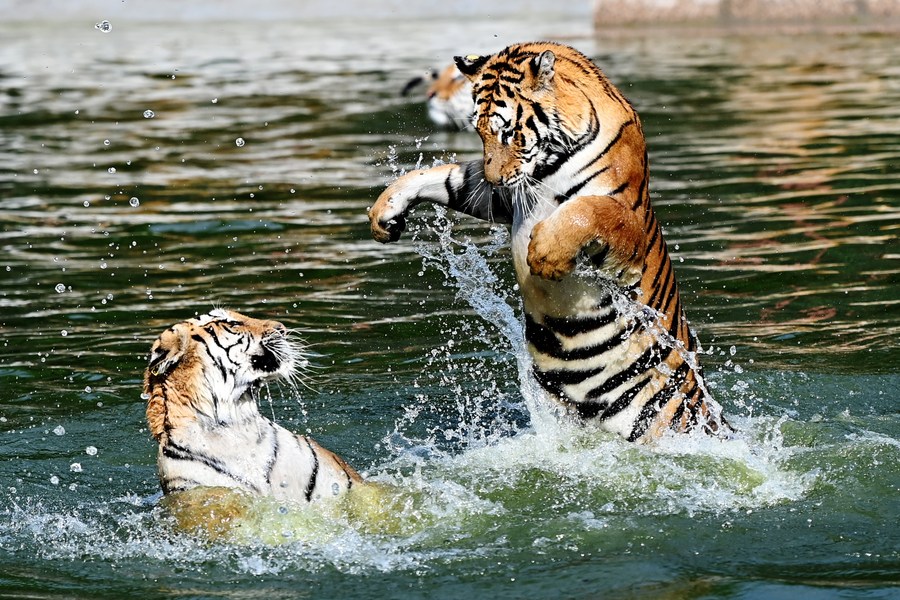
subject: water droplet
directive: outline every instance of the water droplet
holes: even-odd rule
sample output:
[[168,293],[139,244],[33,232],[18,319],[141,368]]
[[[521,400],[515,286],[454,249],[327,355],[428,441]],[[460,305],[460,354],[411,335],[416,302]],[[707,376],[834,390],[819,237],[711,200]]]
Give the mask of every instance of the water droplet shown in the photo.
[[59,283],[54,288],[57,293],[64,293],[66,290],[65,284]]
[[114,167],[111,167],[107,169],[110,174],[115,174],[116,172],[116,168]]
[[150,399],[150,394],[146,393],[142,393],[140,396],[141,399],[145,401]]
[[148,109],[143,112],[143,117],[147,119],[155,118],[155,114],[153,110]]
[[111,28],[111,24],[108,20],[104,20],[95,24],[95,29],[96,29],[103,33],[107,33],[111,32],[112,26]]
[[105,262],[101,262],[99,266],[100,266],[101,269],[106,269],[107,267],[107,263]]
[[83,203],[83,206],[86,208],[90,206],[90,202],[87,200],[86,199]]
[[103,143],[105,146],[109,146],[110,145],[110,141],[109,139],[105,139]]
[[63,331],[62,329],[60,333],[62,337],[66,337],[68,335],[68,331],[64,329]]
[[242,147],[245,145],[245,141],[242,137],[238,137],[237,139],[236,137],[235,143],[237,147]]
[[81,464],[76,462],[77,463],[72,463],[70,466],[70,471],[72,472],[79,473],[83,471]]
[[65,435],[66,431],[64,427],[61,425],[59,425],[53,429],[53,433],[58,436],[62,436]]
[[98,449],[94,446],[87,446],[85,449],[85,453],[90,456],[96,456],[98,452]]
[[33,169],[33,174],[37,175],[38,173],[39,175],[39,170],[37,169]]
[[84,391],[86,393],[92,393],[92,391],[93,391],[91,386],[85,386]]
[[736,354],[737,350],[736,351],[736,346],[732,345],[729,349],[729,352],[731,356],[734,356]]
[[54,475],[50,477],[50,483],[53,485],[58,485],[60,481],[58,477],[55,475]]
[[139,199],[136,197],[131,197],[129,201],[130,206],[133,207],[137,207],[141,204],[140,203]]
[[218,98],[214,98],[210,101],[214,104],[216,104],[218,102]]

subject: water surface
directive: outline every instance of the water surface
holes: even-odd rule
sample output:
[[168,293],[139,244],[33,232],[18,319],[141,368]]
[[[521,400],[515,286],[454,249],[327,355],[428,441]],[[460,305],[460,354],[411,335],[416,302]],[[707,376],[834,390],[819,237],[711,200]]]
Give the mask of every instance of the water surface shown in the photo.
[[[3,24],[0,75],[0,585],[3,595],[90,597],[236,596],[249,597],[661,597],[896,597],[900,583],[900,413],[900,315],[900,72],[894,35],[595,35],[584,22],[541,21],[338,23],[115,24],[106,35],[89,24]],[[481,152],[475,135],[432,131],[420,101],[398,96],[406,80],[461,53],[492,51],[515,41],[545,38],[573,43],[597,60],[641,113],[651,153],[653,199],[675,260],[687,312],[708,353],[703,358],[714,392],[742,433],[729,443],[683,437],[642,448],[605,435],[568,429],[541,413],[520,371],[525,359],[504,229],[422,207],[401,243],[385,247],[370,240],[365,210],[396,171]],[[151,342],[166,326],[216,305],[281,320],[301,331],[316,353],[313,390],[274,389],[262,409],[288,428],[309,433],[375,479],[395,486],[410,503],[389,529],[378,532],[352,520],[285,519],[282,545],[206,543],[172,532],[157,501],[153,443],[144,425],[140,378]]]

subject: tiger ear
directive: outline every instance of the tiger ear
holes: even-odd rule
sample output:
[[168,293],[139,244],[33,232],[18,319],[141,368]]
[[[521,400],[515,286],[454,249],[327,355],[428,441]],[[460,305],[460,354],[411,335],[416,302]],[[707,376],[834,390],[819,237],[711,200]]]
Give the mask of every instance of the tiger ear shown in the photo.
[[149,374],[156,376],[164,376],[183,358],[187,343],[187,332],[181,331],[176,327],[165,331],[159,338],[152,348],[147,370]]
[[531,68],[535,83],[535,89],[549,86],[555,74],[555,65],[556,57],[552,50],[546,50],[533,58],[530,63]]
[[490,56],[469,55],[463,56],[458,56],[454,57],[454,62],[461,73],[471,80],[476,76],[487,61]]

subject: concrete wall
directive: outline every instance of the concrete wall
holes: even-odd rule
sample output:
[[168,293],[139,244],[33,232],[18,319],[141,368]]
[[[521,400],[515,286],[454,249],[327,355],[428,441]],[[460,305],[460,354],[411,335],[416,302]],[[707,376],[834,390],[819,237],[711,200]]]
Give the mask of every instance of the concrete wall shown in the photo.
[[691,24],[728,25],[771,23],[788,25],[801,23],[868,24],[880,26],[889,21],[900,19],[900,0],[595,0],[594,16],[597,26],[630,24],[637,25]]

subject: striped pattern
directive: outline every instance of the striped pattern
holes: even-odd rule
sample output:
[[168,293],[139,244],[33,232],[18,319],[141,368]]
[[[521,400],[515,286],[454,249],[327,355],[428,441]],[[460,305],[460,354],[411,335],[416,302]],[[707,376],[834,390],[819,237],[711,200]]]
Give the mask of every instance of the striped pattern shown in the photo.
[[407,210],[423,201],[435,202],[483,219],[512,224],[513,260],[525,308],[525,335],[533,360],[534,376],[551,398],[579,421],[596,423],[631,440],[653,438],[669,428],[684,432],[698,427],[710,433],[727,427],[718,405],[708,396],[697,359],[699,344],[684,316],[675,276],[661,229],[650,204],[648,156],[639,117],[619,91],[589,59],[568,46],[543,42],[513,45],[491,56],[456,57],[457,66],[473,83],[476,128],[484,144],[484,160],[411,172],[390,185],[369,212],[373,236],[382,242],[396,241],[404,227]]
[[306,436],[295,435],[259,414],[256,398],[260,384],[276,379],[291,379],[300,350],[290,339],[284,326],[278,322],[253,319],[232,311],[218,309],[208,314],[176,325],[166,330],[154,343],[144,381],[144,392],[148,399],[147,416],[151,432],[160,444],[157,461],[161,486],[166,495],[202,486],[231,488],[284,499],[311,502],[342,495],[362,481],[359,475],[341,459]]

